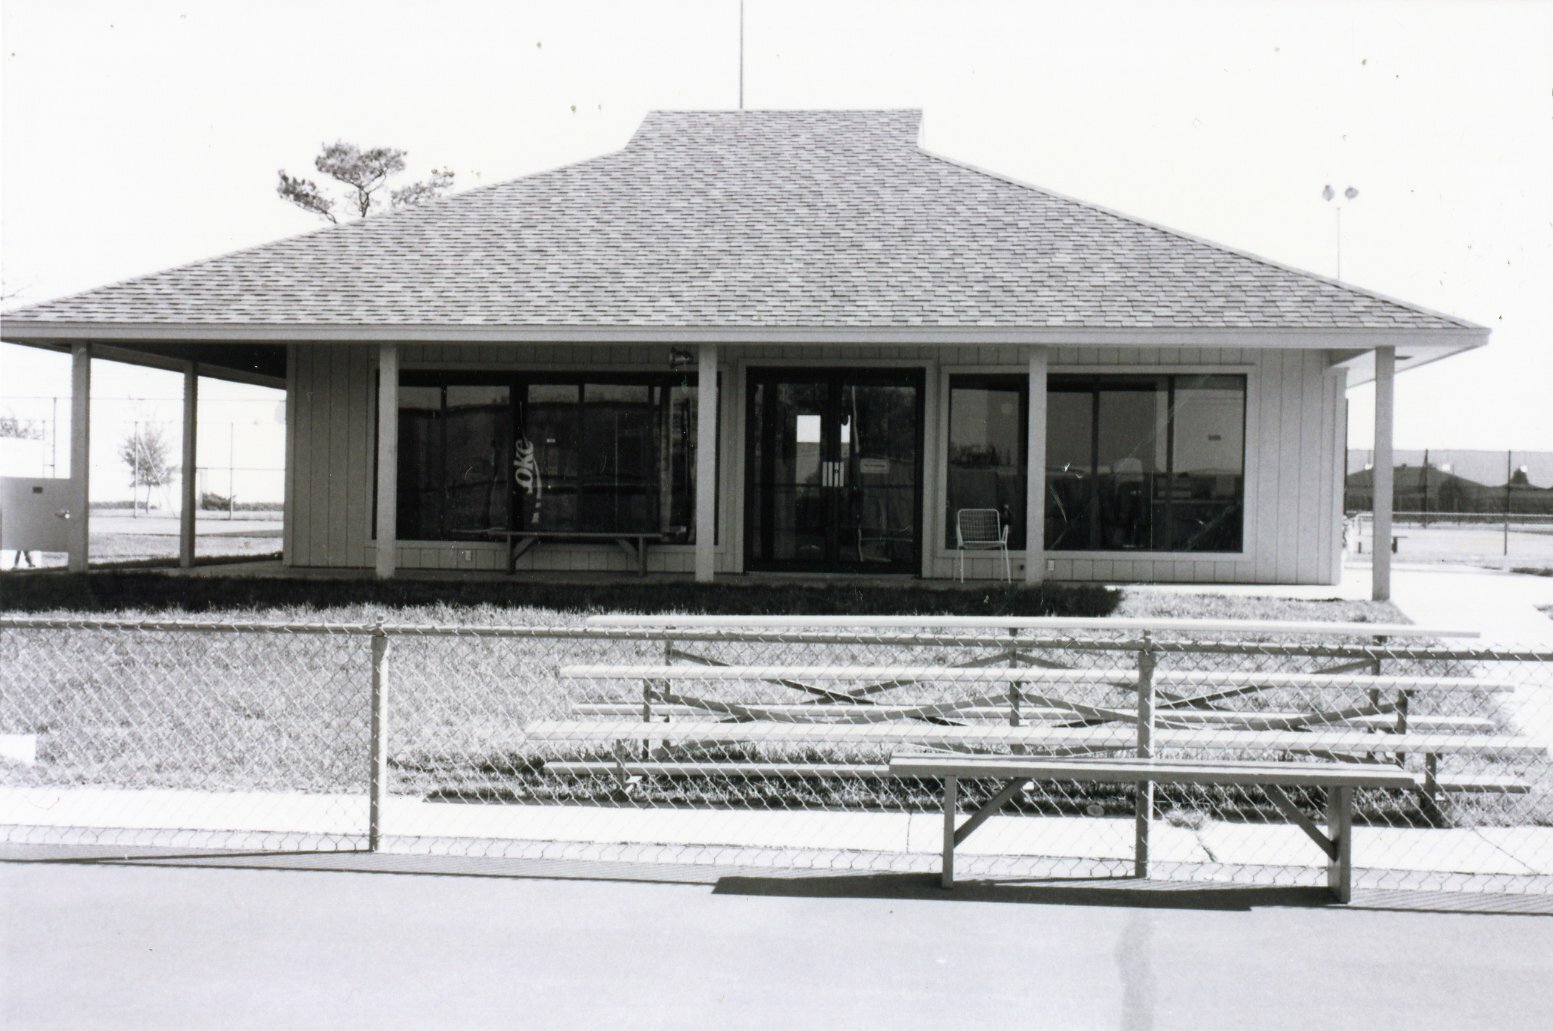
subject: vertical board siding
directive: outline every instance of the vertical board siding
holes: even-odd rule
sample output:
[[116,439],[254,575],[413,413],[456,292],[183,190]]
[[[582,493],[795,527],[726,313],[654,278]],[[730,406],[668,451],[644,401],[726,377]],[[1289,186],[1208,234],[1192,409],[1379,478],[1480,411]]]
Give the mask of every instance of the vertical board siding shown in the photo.
[[[1336,418],[1333,401],[1332,388],[1334,380],[1330,375],[1321,375],[1321,393],[1320,426],[1314,455],[1319,488],[1316,501],[1317,541],[1317,553],[1313,574],[1319,580],[1324,580],[1333,547],[1333,536],[1327,523],[1329,518],[1331,494],[1331,478],[1327,474],[1326,463],[1321,461],[1331,440],[1332,424]],[[1321,358],[1325,362],[1326,356],[1322,353]]]
[[283,477],[283,521],[282,534],[283,548],[282,565],[287,566],[295,565],[295,514],[297,510],[294,475],[297,459],[297,382],[296,373],[299,347],[289,343],[286,347],[285,440],[285,471]]
[[375,369],[369,357],[370,348],[352,345],[294,346],[292,354],[288,403],[294,427],[289,476],[292,503],[288,511],[293,566],[371,567],[371,495],[373,476],[372,386]]
[[1282,432],[1283,367],[1276,354],[1260,361],[1258,448],[1246,458],[1257,463],[1256,534],[1253,552],[1257,568],[1255,578],[1261,582],[1275,582],[1278,574],[1276,563],[1279,520],[1278,490],[1279,482],[1278,470],[1279,444]]
[[349,514],[349,490],[350,470],[357,464],[350,449],[350,422],[353,414],[349,407],[352,346],[329,348],[329,372],[327,392],[329,437],[328,462],[328,482],[325,489],[329,515],[327,522],[326,552],[330,557],[346,555],[347,529]]
[[291,524],[292,564],[305,566],[310,564],[309,531],[312,514],[308,492],[311,452],[309,442],[312,410],[310,373],[314,348],[304,345],[293,345],[294,369],[289,371],[293,384],[292,413],[294,417],[291,428],[293,461],[288,468],[288,479],[291,483],[291,506],[286,513],[286,520]]
[[[1296,378],[1300,384],[1300,399],[1297,405],[1299,416],[1295,438],[1296,458],[1292,498],[1285,492],[1286,502],[1295,514],[1294,524],[1298,529],[1312,525],[1319,495],[1319,478],[1316,474],[1316,452],[1320,449],[1308,447],[1312,437],[1318,435],[1319,422],[1320,380],[1312,382],[1305,377],[1306,352],[1291,352],[1285,357],[1294,361]],[[1293,559],[1288,578],[1300,580],[1307,569],[1312,570],[1316,567],[1315,552],[1317,542],[1315,533],[1295,532],[1293,539],[1284,540],[1284,547]]]
[[[365,346],[353,346],[348,374],[346,407],[352,414],[348,427],[349,454],[355,456],[376,454],[373,411],[373,366],[370,360],[370,349]],[[375,462],[353,460],[350,465],[347,489],[345,556],[362,554],[373,542],[376,533],[373,524],[374,476]]]

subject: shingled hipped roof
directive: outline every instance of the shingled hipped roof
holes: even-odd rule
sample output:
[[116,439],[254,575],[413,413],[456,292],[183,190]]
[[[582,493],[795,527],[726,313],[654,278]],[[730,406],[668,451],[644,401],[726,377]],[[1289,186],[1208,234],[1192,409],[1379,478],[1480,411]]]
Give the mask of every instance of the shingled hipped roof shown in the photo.
[[986,327],[999,328],[1475,330],[1472,324],[1368,293],[952,162],[918,147],[919,111],[748,112],[653,112],[622,151],[364,221],[325,229],[18,310],[6,317],[7,333],[52,323],[234,326],[806,328]]

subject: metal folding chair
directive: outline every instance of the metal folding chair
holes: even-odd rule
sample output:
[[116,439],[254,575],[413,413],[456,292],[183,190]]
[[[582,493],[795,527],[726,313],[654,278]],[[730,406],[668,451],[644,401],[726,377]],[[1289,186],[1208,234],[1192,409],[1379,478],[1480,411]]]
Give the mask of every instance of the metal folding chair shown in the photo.
[[1001,552],[1005,576],[1005,580],[1011,581],[1011,570],[1007,547],[1009,527],[1002,524],[999,510],[990,508],[956,510],[957,561],[957,578],[964,582],[964,559],[966,551],[993,550]]

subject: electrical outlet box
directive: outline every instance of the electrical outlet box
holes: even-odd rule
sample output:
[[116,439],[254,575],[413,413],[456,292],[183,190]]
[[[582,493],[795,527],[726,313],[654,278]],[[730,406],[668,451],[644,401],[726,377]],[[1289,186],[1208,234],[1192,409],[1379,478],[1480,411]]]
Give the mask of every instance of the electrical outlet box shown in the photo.
[[1053,560],[1046,560],[1046,572],[1055,572],[1055,564]]
[[461,549],[459,552],[459,559],[460,563],[469,564],[473,562],[473,553],[472,549]]

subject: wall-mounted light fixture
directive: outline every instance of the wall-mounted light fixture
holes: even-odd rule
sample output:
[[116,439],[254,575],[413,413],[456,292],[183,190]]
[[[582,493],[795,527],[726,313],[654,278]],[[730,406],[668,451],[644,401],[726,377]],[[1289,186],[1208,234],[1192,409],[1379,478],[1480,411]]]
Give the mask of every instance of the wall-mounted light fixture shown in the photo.
[[670,369],[679,370],[695,366],[697,361],[696,355],[693,351],[682,348],[670,348]]

